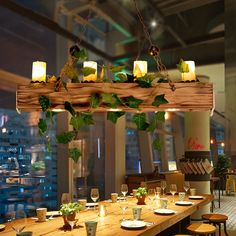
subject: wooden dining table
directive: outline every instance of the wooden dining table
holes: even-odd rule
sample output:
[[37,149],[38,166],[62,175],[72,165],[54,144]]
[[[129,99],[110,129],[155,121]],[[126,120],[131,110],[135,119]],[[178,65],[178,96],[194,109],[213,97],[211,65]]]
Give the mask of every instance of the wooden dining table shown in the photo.
[[[165,196],[168,200],[168,209],[172,209],[176,213],[169,215],[163,215],[155,214],[153,210],[157,207],[155,204],[151,204],[150,200],[146,199],[146,205],[142,205],[141,220],[147,222],[147,226],[139,229],[129,229],[121,227],[122,213],[119,203],[112,203],[104,200],[101,204],[105,204],[106,212],[106,216],[100,218],[98,209],[86,209],[78,213],[76,217],[78,221],[75,227],[72,231],[63,227],[64,223],[62,216],[56,217],[53,218],[44,222],[37,222],[37,218],[27,218],[27,222],[25,224],[25,231],[32,231],[34,236],[56,236],[67,235],[74,236],[78,235],[82,236],[87,235],[86,232],[85,221],[97,221],[97,227],[96,236],[117,236],[123,235],[132,236],[136,235],[147,236],[157,235],[167,229],[189,216],[198,210],[203,206],[211,202],[213,199],[213,195],[201,195],[205,198],[197,200],[189,200],[187,196],[185,201],[190,201],[194,204],[187,206],[182,206],[176,205],[173,201],[178,201],[179,199],[177,194],[174,198],[171,196]],[[137,199],[131,197],[127,197],[128,208],[125,213],[125,220],[133,219],[132,207],[137,206]],[[9,223],[5,223],[6,227],[0,234],[2,236],[11,236],[15,234]]]

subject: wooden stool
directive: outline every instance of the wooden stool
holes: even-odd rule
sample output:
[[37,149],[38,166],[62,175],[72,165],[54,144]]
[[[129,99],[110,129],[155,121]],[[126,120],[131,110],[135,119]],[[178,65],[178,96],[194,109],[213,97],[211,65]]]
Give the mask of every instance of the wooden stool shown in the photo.
[[187,228],[188,232],[189,231],[194,235],[215,235],[216,229],[216,227],[210,224],[202,223],[192,223],[194,224],[190,224]]
[[221,214],[204,214],[203,216],[202,214],[202,219],[205,220],[206,220],[210,223],[214,223],[212,224],[220,226],[219,227],[219,236],[221,236],[221,223],[225,224],[224,225],[224,232],[226,236],[228,236],[228,234],[226,228],[226,222],[228,219],[229,218],[225,215]]

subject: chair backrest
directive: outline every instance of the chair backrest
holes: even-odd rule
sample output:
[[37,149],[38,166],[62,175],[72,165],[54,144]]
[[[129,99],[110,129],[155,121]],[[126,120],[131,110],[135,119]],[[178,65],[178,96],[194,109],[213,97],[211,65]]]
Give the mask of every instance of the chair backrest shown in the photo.
[[183,186],[184,184],[184,174],[179,172],[180,173],[166,173],[165,176],[166,181],[167,185],[166,191],[169,192],[169,188],[170,184],[176,184],[177,186],[177,191],[179,192],[183,192],[184,190]]

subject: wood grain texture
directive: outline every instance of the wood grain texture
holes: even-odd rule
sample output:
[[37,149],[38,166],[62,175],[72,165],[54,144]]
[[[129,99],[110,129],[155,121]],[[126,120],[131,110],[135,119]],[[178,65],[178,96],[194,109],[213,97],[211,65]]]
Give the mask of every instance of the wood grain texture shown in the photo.
[[[154,87],[148,88],[141,88],[137,83],[71,83],[67,85],[68,91],[66,91],[64,87],[61,87],[58,92],[54,92],[54,84],[47,84],[43,87],[36,88],[29,85],[19,85],[17,91],[17,109],[21,111],[40,111],[41,108],[38,102],[38,97],[41,95],[48,95],[53,104],[54,109],[64,109],[64,101],[70,101],[74,106],[77,111],[85,111],[90,110],[98,112],[105,112],[110,109],[103,104],[98,108],[92,110],[89,106],[90,98],[93,93],[115,93],[121,98],[132,96],[139,99],[143,100],[143,102],[140,106],[140,111],[146,112],[147,111],[151,111],[170,110],[175,109],[179,111],[210,111],[213,107],[213,85],[210,83],[173,83],[176,89],[173,91],[168,83],[157,83]],[[169,103],[161,105],[157,107],[152,106],[155,96],[164,94]],[[118,109],[131,112],[137,110],[124,106],[120,106]]]
[[[131,236],[137,235],[146,236],[150,236],[155,235],[159,233],[173,225],[179,221],[190,215],[203,206],[213,200],[213,195],[205,195],[205,198],[201,200],[193,200],[194,204],[191,206],[177,206],[170,202],[172,200],[172,196],[167,196],[169,200],[168,208],[177,211],[177,213],[173,215],[166,215],[164,216],[155,214],[150,210],[150,206],[148,204],[143,206],[142,207],[141,219],[147,222],[153,222],[154,224],[138,230],[132,230],[124,229],[120,227],[120,220],[122,219],[121,210],[118,203],[107,203],[106,206],[107,212],[107,216],[103,217],[98,217],[98,210],[88,210],[82,211],[77,214],[78,221],[77,225],[73,231],[63,229],[63,221],[62,217],[58,217],[43,223],[38,223],[35,219],[29,218],[25,230],[28,231],[32,231],[34,236],[44,236],[77,235],[84,236],[86,235],[86,231],[84,222],[89,220],[98,221],[97,230],[97,236],[118,236],[122,235]],[[127,219],[132,219],[132,209],[136,204],[137,200],[134,198],[130,198],[129,202],[129,206],[126,212],[125,217]],[[10,236],[15,235],[11,228],[9,224],[6,224],[6,228],[2,233],[1,231],[1,236]],[[176,200],[178,200],[178,196],[175,196]]]

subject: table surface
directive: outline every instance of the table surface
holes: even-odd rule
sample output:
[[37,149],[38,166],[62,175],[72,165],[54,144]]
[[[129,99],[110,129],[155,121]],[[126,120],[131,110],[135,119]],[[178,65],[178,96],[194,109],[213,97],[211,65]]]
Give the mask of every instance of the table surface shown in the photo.
[[[148,222],[152,222],[153,224],[137,230],[132,230],[121,228],[120,223],[122,217],[121,210],[118,203],[103,203],[107,205],[106,206],[107,215],[104,217],[98,217],[98,210],[91,209],[87,209],[78,213],[76,217],[78,220],[76,227],[72,231],[63,229],[63,224],[64,226],[63,217],[59,216],[45,222],[39,222],[34,218],[27,218],[26,226],[24,231],[32,231],[34,236],[40,236],[47,235],[45,236],[75,235],[79,235],[81,236],[86,235],[86,230],[84,222],[91,220],[98,222],[97,227],[97,236],[124,235],[143,235],[141,236],[149,235],[147,236],[155,235],[168,228],[183,219],[190,215],[199,209],[204,205],[212,201],[214,196],[210,195],[204,195],[204,199],[198,200],[188,200],[186,196],[186,201],[192,201],[194,204],[190,206],[177,206],[172,202],[173,198],[172,196],[164,196],[168,198],[168,209],[176,210],[176,213],[172,215],[160,215],[154,214],[151,208],[150,203],[148,199],[145,200],[147,204],[142,206],[141,220]],[[129,197],[127,201],[129,206],[125,214],[125,219],[132,219],[132,209],[136,204],[137,200],[133,197]],[[4,231],[0,232],[1,236],[10,236],[15,235],[9,224],[6,224],[6,227]],[[175,196],[175,201],[178,201],[178,196]]]

